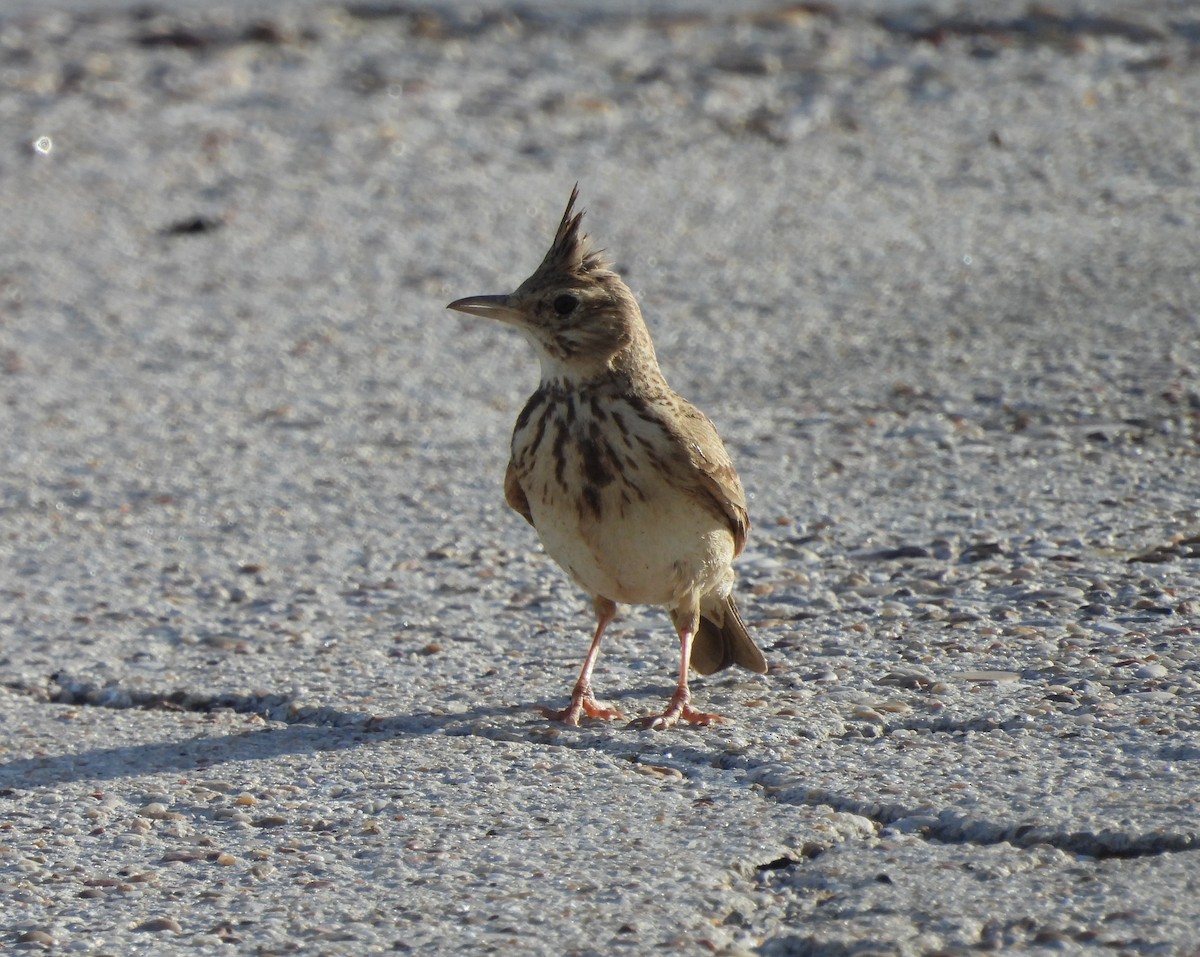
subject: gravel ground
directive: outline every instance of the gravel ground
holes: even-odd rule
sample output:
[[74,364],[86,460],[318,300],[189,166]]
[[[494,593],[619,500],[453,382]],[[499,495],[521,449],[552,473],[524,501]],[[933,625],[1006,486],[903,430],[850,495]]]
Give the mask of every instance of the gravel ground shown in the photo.
[[[7,3],[0,11],[0,435],[0,947],[98,954],[188,953],[224,942],[257,954],[410,952],[880,954],[1048,953],[1193,954],[1200,911],[1200,293],[1200,19],[1190,3],[1095,2],[782,5],[734,14],[715,4],[601,5],[584,15],[537,4],[275,2],[232,6]],[[576,180],[595,234],[639,295],[669,380],[715,419],[745,480],[755,527],[738,567],[744,607],[772,669],[696,680],[697,703],[728,715],[727,725],[660,734],[612,726],[554,727],[536,709],[564,703],[591,632],[589,610],[500,493],[509,432],[538,372],[519,337],[443,310],[452,297],[513,289],[539,261]],[[633,608],[617,622],[597,672],[598,695],[636,716],[660,706],[672,688],[676,646],[662,611]]]

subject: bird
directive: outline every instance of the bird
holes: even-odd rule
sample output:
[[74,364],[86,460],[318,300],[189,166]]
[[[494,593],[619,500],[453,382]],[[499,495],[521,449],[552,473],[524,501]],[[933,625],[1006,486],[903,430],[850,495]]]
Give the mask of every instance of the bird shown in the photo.
[[748,631],[733,595],[733,562],[745,549],[750,524],[744,488],[716,428],[703,413],[667,385],[638,302],[607,256],[581,228],[584,211],[575,212],[580,188],[575,184],[548,253],[534,272],[511,294],[474,296],[454,300],[447,309],[512,325],[531,343],[540,363],[540,383],[516,419],[504,482],[505,501],[534,528],[545,551],[592,600],[597,625],[567,708],[542,711],[548,718],[576,726],[582,717],[608,720],[626,718],[619,710],[600,703],[593,693],[592,676],[603,638],[621,603],[666,607],[680,643],[679,679],[665,709],[630,724],[664,730],[680,723],[708,726],[725,718],[692,707],[688,678],[689,668],[704,676],[735,665],[759,674],[767,672],[767,660]]

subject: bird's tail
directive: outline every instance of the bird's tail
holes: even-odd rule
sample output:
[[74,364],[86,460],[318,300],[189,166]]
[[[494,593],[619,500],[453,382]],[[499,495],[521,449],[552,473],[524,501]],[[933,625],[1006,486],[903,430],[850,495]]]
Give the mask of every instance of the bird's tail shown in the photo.
[[711,674],[736,664],[756,673],[764,673],[768,670],[765,657],[749,634],[731,594],[719,604],[711,608],[702,610],[698,628],[694,638],[691,656],[691,667],[701,675]]

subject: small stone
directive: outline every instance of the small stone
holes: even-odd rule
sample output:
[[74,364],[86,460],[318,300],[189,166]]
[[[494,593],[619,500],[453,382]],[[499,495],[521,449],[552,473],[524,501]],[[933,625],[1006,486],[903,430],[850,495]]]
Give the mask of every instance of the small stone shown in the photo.
[[182,933],[183,929],[179,922],[169,917],[152,918],[136,926],[135,930],[146,932],[169,932],[178,934]]
[[1137,668],[1134,672],[1134,677],[1141,679],[1156,679],[1164,677],[1168,674],[1168,669],[1160,663],[1149,663]]
[[1019,675],[1015,672],[996,670],[961,671],[955,676],[963,680],[975,682],[1013,682],[1019,680]]
[[234,786],[232,783],[217,779],[207,779],[198,783],[199,785],[214,791],[228,793],[234,790]]
[[683,779],[683,774],[678,769],[668,766],[644,764],[639,764],[635,766],[635,771],[644,775],[667,779]]
[[17,939],[17,943],[32,943],[41,945],[47,947],[53,947],[58,945],[57,939],[50,934],[41,930],[36,929],[26,931],[20,934]]
[[162,863],[189,863],[204,859],[206,855],[201,851],[189,848],[165,851],[161,859]]

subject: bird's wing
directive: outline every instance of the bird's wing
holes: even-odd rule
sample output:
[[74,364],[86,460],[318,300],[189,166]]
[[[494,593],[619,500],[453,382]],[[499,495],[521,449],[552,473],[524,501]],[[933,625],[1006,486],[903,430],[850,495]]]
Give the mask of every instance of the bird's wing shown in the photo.
[[706,496],[725,515],[734,538],[734,555],[740,555],[745,546],[750,526],[744,489],[732,462],[714,426],[706,416],[681,397],[676,396],[679,415],[663,417],[663,425],[690,463],[696,491]]
[[506,501],[510,507],[524,517],[530,525],[534,524],[527,497],[519,482],[516,469],[511,458],[505,471],[504,490]]

